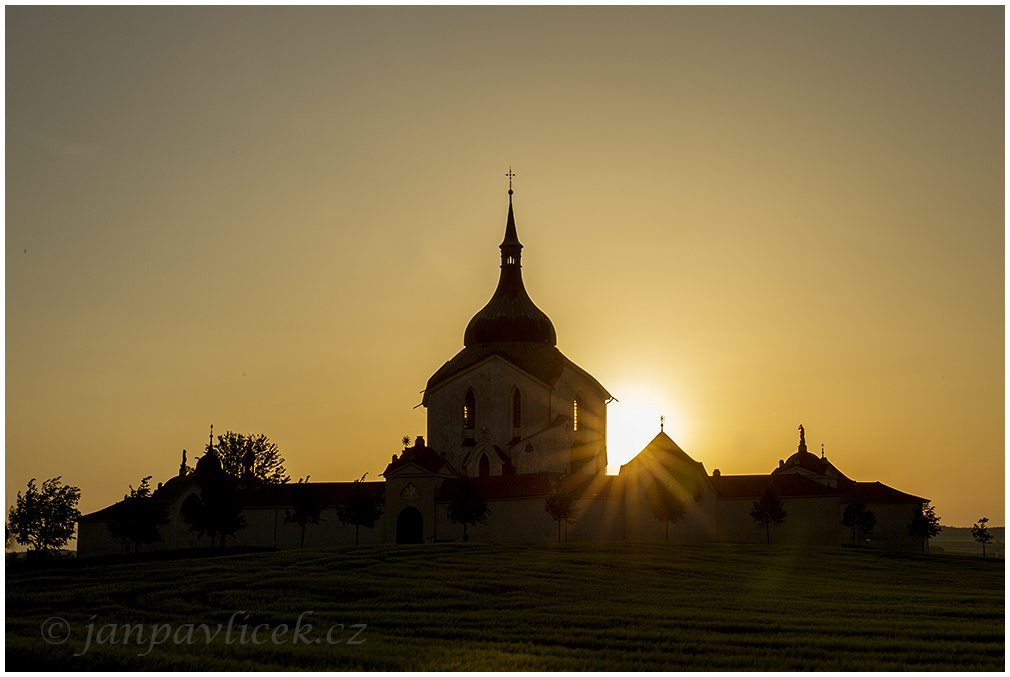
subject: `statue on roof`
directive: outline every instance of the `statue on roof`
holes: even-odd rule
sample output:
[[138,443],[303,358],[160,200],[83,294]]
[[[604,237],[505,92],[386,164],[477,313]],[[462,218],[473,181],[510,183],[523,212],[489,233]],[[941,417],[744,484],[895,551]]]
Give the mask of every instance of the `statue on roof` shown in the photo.
[[255,460],[255,453],[251,447],[245,453],[242,458],[243,477],[248,476],[253,474],[253,467]]
[[800,440],[798,448],[799,451],[806,451],[805,436],[805,432],[803,424],[799,425]]

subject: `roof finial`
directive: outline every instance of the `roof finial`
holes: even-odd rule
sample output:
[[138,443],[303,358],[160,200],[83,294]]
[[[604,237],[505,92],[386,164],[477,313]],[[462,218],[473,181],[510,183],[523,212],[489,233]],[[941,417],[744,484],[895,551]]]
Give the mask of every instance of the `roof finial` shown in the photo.
[[821,457],[822,459],[825,458],[824,443],[822,443],[821,446]]
[[799,425],[800,440],[798,448],[799,451],[807,451],[805,440],[805,431],[803,425]]
[[513,194],[512,185],[512,178],[516,175],[512,171],[509,165],[509,170],[506,175],[509,179],[509,189],[508,193],[511,200],[511,195]]
[[211,452],[213,451],[213,424],[211,424],[210,427],[210,442],[208,447],[208,451]]
[[661,415],[660,417],[661,431],[662,433],[664,429],[665,417],[666,416]]

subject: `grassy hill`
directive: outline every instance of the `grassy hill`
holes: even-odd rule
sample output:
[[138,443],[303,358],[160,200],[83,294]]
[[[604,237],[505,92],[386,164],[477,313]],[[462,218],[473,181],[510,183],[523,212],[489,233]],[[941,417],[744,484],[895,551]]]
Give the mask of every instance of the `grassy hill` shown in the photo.
[[1004,666],[1004,562],[956,555],[906,555],[856,549],[798,549],[781,547],[644,543],[581,544],[390,546],[275,552],[173,560],[90,565],[83,561],[36,572],[7,572],[6,669],[244,670],[248,669],[467,670],[1002,670]]

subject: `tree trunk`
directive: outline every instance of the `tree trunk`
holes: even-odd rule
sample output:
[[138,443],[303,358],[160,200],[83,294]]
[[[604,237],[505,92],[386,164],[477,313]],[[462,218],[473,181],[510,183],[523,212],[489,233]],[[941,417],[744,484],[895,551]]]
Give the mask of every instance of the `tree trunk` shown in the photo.
[[558,541],[560,544],[561,540],[561,521],[559,518],[558,523]]
[[665,541],[668,542],[669,540],[669,520],[667,520],[666,523],[666,530]]
[[766,544],[770,545],[770,529],[768,524],[766,522]]

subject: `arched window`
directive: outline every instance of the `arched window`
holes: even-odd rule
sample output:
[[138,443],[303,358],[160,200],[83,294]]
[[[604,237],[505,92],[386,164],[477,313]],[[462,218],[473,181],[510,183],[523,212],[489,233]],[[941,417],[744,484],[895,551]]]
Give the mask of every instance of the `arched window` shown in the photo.
[[490,475],[490,463],[488,458],[486,454],[482,454],[479,463],[479,477],[486,477]]
[[517,430],[521,427],[521,395],[519,390],[517,387],[514,391],[512,403],[513,417],[513,428]]
[[579,423],[579,414],[580,402],[578,397],[576,397],[573,402],[573,431],[577,431]]
[[475,397],[472,389],[468,389],[464,398],[463,415],[463,426],[464,430],[475,430]]

